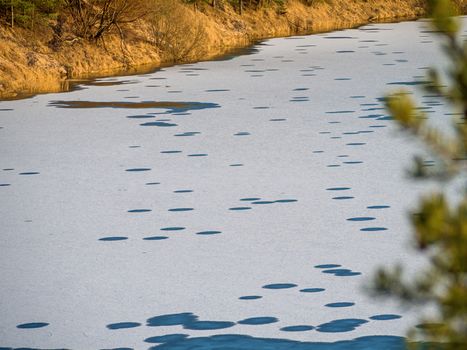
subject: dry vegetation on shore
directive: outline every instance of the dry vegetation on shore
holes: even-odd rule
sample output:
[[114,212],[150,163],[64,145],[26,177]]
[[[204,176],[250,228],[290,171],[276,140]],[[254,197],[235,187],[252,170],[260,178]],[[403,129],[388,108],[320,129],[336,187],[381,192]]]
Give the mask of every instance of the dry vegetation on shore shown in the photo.
[[79,35],[77,31],[76,15],[65,10],[59,15],[35,25],[11,26],[7,20],[0,21],[0,99],[14,97],[19,95],[66,90],[66,79],[108,75],[141,67],[155,67],[162,64],[203,60],[220,54],[231,48],[247,45],[255,40],[262,38],[323,31],[353,27],[364,23],[402,18],[415,18],[424,16],[426,9],[426,0],[290,0],[278,1],[262,0],[263,6],[248,6],[248,0],[243,0],[244,6],[240,14],[239,8],[224,0],[195,1],[169,0],[140,1],[145,5],[139,12],[127,13],[127,21],[122,21],[101,35],[95,25],[95,32]]

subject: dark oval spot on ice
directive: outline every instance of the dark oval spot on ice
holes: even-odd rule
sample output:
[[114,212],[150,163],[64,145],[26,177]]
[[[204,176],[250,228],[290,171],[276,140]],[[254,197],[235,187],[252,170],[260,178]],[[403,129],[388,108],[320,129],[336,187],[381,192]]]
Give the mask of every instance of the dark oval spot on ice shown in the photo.
[[361,164],[364,162],[362,161],[345,161],[342,163],[351,165],[356,164]]
[[133,328],[141,326],[141,324],[136,322],[122,322],[118,323],[110,324],[106,326],[107,328],[112,330],[121,329]]
[[173,209],[168,209],[168,211],[173,212],[179,212],[192,211],[195,209],[193,208],[171,208]]
[[151,237],[147,237],[143,238],[143,240],[150,241],[156,241],[168,239],[170,237],[164,236],[149,236]]
[[0,184],[0,187],[7,187],[11,185],[12,184]]
[[254,201],[250,203],[258,205],[268,204],[272,204],[276,202],[274,201]]
[[325,113],[327,114],[346,114],[353,113],[356,111],[350,110],[343,110],[339,111],[329,111]]
[[354,276],[361,275],[361,272],[355,272],[351,270],[347,269],[332,269],[328,270],[323,270],[322,273],[331,274],[338,277],[349,277]]
[[229,328],[234,326],[235,324],[234,322],[226,321],[196,321],[194,322],[188,323],[183,325],[183,328],[191,330],[213,330]]
[[317,268],[322,269],[335,268],[340,267],[343,265],[335,264],[322,264],[320,265],[316,265],[313,267]]
[[279,203],[289,203],[296,202],[299,200],[293,199],[280,199],[282,200],[277,200],[274,202]]
[[19,175],[27,175],[25,176],[33,175],[37,175],[41,173],[37,172],[21,172],[23,173],[19,173]]
[[127,211],[129,212],[127,213],[141,213],[150,212],[153,210],[149,209],[132,209]]
[[239,200],[241,201],[257,201],[262,199],[258,197],[250,197],[248,198],[243,198]]
[[360,326],[368,322],[367,320],[361,319],[337,319],[339,320],[334,320],[330,322],[319,325],[316,330],[319,332],[333,332],[331,333],[340,332],[349,332],[354,330]]
[[265,285],[261,288],[268,289],[275,289],[273,290],[280,289],[287,289],[297,287],[297,285],[292,283],[278,283],[274,284],[271,284]]
[[127,116],[127,118],[132,119],[142,119],[151,118],[155,118],[155,116],[151,115],[133,115],[131,116]]
[[49,325],[49,323],[41,322],[34,322],[32,323],[26,323],[17,325],[16,327],[20,329],[34,329],[41,328],[45,327]]
[[208,156],[208,154],[189,154],[188,157],[204,157]]
[[167,151],[162,151],[159,153],[164,154],[171,154],[182,153],[182,151],[174,150],[171,150]]
[[167,326],[182,325],[198,321],[197,320],[197,316],[192,313],[181,313],[177,314],[169,314],[157,316],[147,319],[147,326],[150,327]]
[[332,191],[340,191],[349,190],[352,188],[348,187],[331,187],[333,188],[328,188],[325,190]]
[[263,296],[252,295],[250,296],[243,296],[238,298],[241,300],[255,300],[263,298],[261,297]]
[[157,121],[153,122],[149,122],[140,124],[140,126],[148,126],[165,127],[173,127],[178,126],[178,125],[174,123],[169,123],[160,121]]
[[314,293],[326,291],[325,290],[324,288],[307,288],[305,289],[301,289],[300,292],[307,293]]
[[355,303],[351,302],[337,302],[333,303],[329,303],[324,306],[328,307],[335,308],[345,307],[349,307],[355,305]]
[[261,317],[255,317],[249,318],[239,321],[238,320],[238,324],[251,325],[260,325],[269,324],[273,323],[278,322],[278,319],[274,317],[270,317],[265,316]]
[[390,206],[388,205],[375,205],[373,206],[368,206],[367,209],[383,209],[390,208]]
[[371,320],[378,320],[382,321],[398,319],[402,318],[402,316],[393,314],[383,314],[379,315],[375,315],[370,317]]
[[144,184],[146,185],[158,185],[161,183],[159,182],[150,182],[148,183]]
[[162,231],[178,231],[185,230],[185,227],[165,227],[160,229]]
[[189,193],[193,192],[193,190],[175,190],[174,193]]
[[200,132],[185,132],[183,133],[176,134],[173,136],[180,137],[187,137],[194,136],[198,134],[200,134]]
[[140,172],[149,171],[152,169],[150,168],[129,168],[131,169],[126,169],[127,172]]
[[177,342],[182,340],[188,337],[188,335],[184,334],[169,334],[167,335],[150,337],[145,339],[144,342],[149,343],[168,343]]
[[127,240],[128,238],[129,237],[121,236],[110,236],[108,237],[104,237],[99,239],[99,241],[118,241]]
[[232,207],[230,208],[229,209],[229,210],[234,211],[240,211],[253,209],[250,207]]
[[220,231],[213,230],[209,231],[204,231],[198,232],[195,234],[200,235],[213,235],[223,233]]
[[305,325],[297,325],[295,326],[287,326],[280,329],[281,331],[290,332],[300,332],[312,330],[315,328],[313,326]]
[[360,231],[369,232],[380,231],[384,231],[388,229],[384,227],[366,227],[368,228],[364,228],[360,229]]
[[354,217],[352,218],[345,219],[348,221],[353,221],[357,222],[364,221],[371,221],[376,219],[373,217]]

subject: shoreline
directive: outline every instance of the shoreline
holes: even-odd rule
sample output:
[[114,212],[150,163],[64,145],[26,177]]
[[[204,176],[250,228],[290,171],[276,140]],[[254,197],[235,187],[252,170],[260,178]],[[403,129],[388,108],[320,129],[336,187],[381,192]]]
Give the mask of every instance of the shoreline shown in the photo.
[[[400,0],[372,0],[376,2],[386,1],[395,7],[378,18],[369,17],[365,11],[373,11],[372,4],[361,5],[360,12],[354,13],[355,18],[348,18],[343,22],[339,13],[329,13],[329,8],[291,7],[290,16],[297,16],[297,22],[305,23],[301,26],[291,27],[287,16],[276,16],[270,18],[272,9],[262,11],[260,15],[268,19],[272,27],[265,27],[265,23],[257,24],[252,16],[258,16],[255,10],[240,16],[234,13],[225,13],[225,17],[232,21],[242,20],[244,26],[251,25],[250,29],[246,27],[240,32],[219,25],[216,20],[222,22],[225,18],[216,19],[210,8],[205,9],[207,13],[197,13],[203,17],[203,23],[210,31],[206,39],[206,50],[190,57],[184,57],[181,61],[164,57],[164,52],[152,52],[154,48],[147,45],[141,47],[141,53],[136,46],[141,46],[141,42],[128,43],[129,50],[137,54],[131,57],[132,63],[124,62],[128,57],[120,57],[114,45],[110,50],[97,50],[85,44],[68,47],[57,55],[48,52],[37,54],[39,63],[23,65],[16,76],[4,78],[2,83],[2,58],[0,53],[0,101],[29,98],[38,94],[73,91],[77,85],[103,78],[148,74],[162,68],[182,64],[223,59],[227,56],[237,55],[258,43],[272,38],[310,35],[356,28],[372,23],[382,23],[418,20],[426,15],[425,9],[420,7],[413,9],[396,7]],[[18,53],[27,55],[31,54],[27,46],[22,53],[20,45],[16,45]],[[118,39],[112,38],[111,45],[117,44]],[[420,4],[420,0],[411,0],[410,2]],[[79,55],[84,55],[88,60],[80,59]],[[312,19],[312,15],[321,16],[317,19]],[[66,57],[71,54],[75,61]],[[299,4],[291,1],[292,7]],[[77,51],[78,55],[74,56],[72,51]],[[340,12],[350,11],[346,8]],[[42,47],[37,51],[45,51]],[[72,62],[64,65],[63,62]],[[8,79],[12,79],[9,85]],[[103,65],[97,64],[102,61]],[[223,33],[219,34],[222,28]]]

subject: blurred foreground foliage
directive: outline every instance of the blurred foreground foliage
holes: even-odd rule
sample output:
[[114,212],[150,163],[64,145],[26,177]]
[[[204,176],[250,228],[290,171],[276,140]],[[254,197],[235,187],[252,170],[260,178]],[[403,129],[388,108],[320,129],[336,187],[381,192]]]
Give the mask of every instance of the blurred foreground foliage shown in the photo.
[[406,278],[401,265],[390,269],[380,269],[375,276],[374,289],[378,295],[394,296],[409,304],[420,304],[435,308],[435,315],[425,320],[409,333],[409,340],[424,340],[424,349],[460,350],[467,349],[467,190],[466,181],[467,170],[467,41],[461,35],[461,24],[456,12],[455,4],[449,0],[432,0],[430,6],[433,27],[442,40],[443,50],[448,59],[449,67],[447,73],[434,69],[430,70],[425,88],[431,96],[445,100],[455,110],[451,132],[434,127],[422,109],[418,108],[410,93],[402,90],[387,97],[387,109],[405,132],[415,135],[423,143],[436,161],[433,167],[427,165],[421,156],[416,158],[411,173],[414,178],[436,180],[443,184],[461,182],[461,190],[457,192],[459,198],[448,199],[446,194],[441,192],[428,194],[421,198],[416,211],[410,215],[417,250],[428,259],[428,265],[424,271]]

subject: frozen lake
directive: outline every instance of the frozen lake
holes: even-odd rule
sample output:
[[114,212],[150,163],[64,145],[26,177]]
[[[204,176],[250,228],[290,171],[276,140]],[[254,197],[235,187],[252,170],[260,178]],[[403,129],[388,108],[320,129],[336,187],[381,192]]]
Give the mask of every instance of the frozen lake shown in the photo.
[[[400,134],[385,110],[381,97],[399,87],[413,89],[424,77],[427,67],[443,63],[438,43],[426,21],[391,24],[371,24],[358,29],[315,35],[266,40],[253,48],[249,54],[222,60],[175,66],[144,75],[102,79],[69,93],[40,95],[26,100],[0,102],[0,348],[83,349],[212,349],[398,349],[408,327],[418,320],[417,311],[403,309],[396,303],[372,298],[366,289],[376,268],[401,262],[415,268],[421,264],[409,248],[410,232],[406,211],[415,204],[421,187],[403,174],[419,146]],[[417,92],[426,112],[443,122],[451,119],[450,112],[438,98]]]

